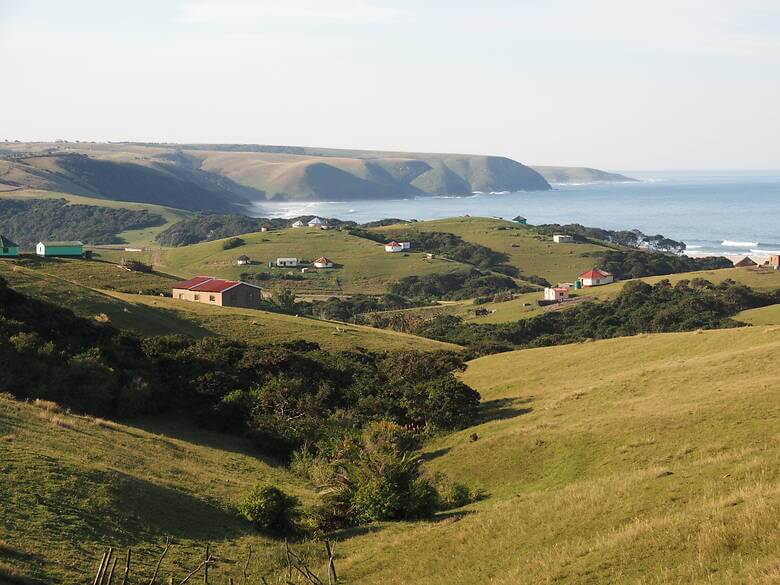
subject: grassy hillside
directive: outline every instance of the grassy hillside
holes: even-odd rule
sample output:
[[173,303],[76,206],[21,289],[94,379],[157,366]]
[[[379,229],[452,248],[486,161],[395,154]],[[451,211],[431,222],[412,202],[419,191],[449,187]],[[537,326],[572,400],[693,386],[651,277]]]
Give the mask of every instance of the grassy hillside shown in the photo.
[[[777,559],[780,552],[780,410],[776,396],[780,373],[770,365],[780,348],[779,327],[758,328],[642,336],[488,356],[472,362],[462,378],[483,393],[482,423],[434,442],[426,448],[428,472],[442,471],[489,494],[485,500],[427,522],[383,523],[337,535],[337,566],[344,583],[392,584],[641,583],[769,584],[777,581]],[[0,530],[0,572],[38,577],[42,582],[83,583],[105,545],[132,546],[147,576],[165,534],[176,539],[163,571],[193,565],[208,541],[222,558],[240,559],[250,543],[255,551],[254,576],[271,569],[279,559],[279,546],[250,533],[229,509],[254,480],[271,479],[308,502],[312,492],[288,474],[255,457],[242,442],[167,421],[126,426],[71,416],[0,398],[0,491],[7,508]],[[241,562],[221,562],[212,575],[217,580],[240,576]]]
[[495,355],[472,362],[462,378],[482,392],[484,423],[430,445],[428,467],[490,492],[490,499],[436,522],[381,527],[343,543],[342,572],[360,584],[539,583],[722,583],[776,583],[780,538],[780,414],[777,397],[780,374],[771,364],[780,346],[780,330],[776,327],[635,337]]
[[316,342],[326,349],[342,350],[360,347],[378,351],[398,349],[460,349],[453,345],[390,331],[248,309],[224,308],[178,301],[153,295],[141,295],[136,292],[151,289],[168,290],[178,279],[156,274],[129,273],[110,263],[81,260],[50,260],[21,262],[0,261],[0,277],[5,278],[12,287],[28,295],[66,307],[86,318],[107,319],[117,327],[146,335],[182,334],[194,336],[221,335],[243,341],[263,343],[290,341],[300,339]]
[[770,306],[744,311],[738,314],[734,319],[753,325],[780,325],[780,305],[770,305]]
[[141,275],[121,271],[111,265],[102,265],[98,263],[77,264],[84,261],[60,261],[48,262],[35,269],[21,267],[7,261],[0,261],[0,274],[11,286],[24,294],[68,308],[78,315],[86,318],[108,320],[117,327],[145,335],[183,334],[197,337],[208,335],[208,331],[170,311],[164,311],[137,304],[128,303],[90,287],[111,282],[118,284],[122,281],[129,286],[146,286],[150,281],[140,279]]
[[[291,229],[242,235],[245,245],[229,250],[223,250],[223,240],[166,250],[155,262],[155,266],[167,272],[188,277],[199,274],[235,278],[244,272],[268,272],[267,263],[279,257],[294,257],[312,260],[325,255],[340,267],[307,275],[304,282],[290,284],[308,292],[381,293],[386,292],[386,284],[407,276],[450,272],[465,269],[464,265],[443,260],[426,261],[423,253],[412,251],[407,254],[391,254],[384,251],[383,245],[336,230]],[[251,266],[237,266],[236,259],[245,253],[256,263]],[[269,269],[276,274],[294,273],[301,274],[299,269],[275,269]],[[273,281],[267,281],[269,287],[273,287]]]
[[345,350],[360,347],[375,351],[410,350],[434,350],[438,349],[459,350],[458,346],[411,335],[369,327],[288,315],[256,310],[212,306],[200,303],[179,301],[174,299],[111,292],[112,296],[136,307],[150,307],[188,321],[209,332],[242,341],[264,344],[302,339],[320,344],[323,348],[333,350]]
[[560,281],[572,281],[581,273],[593,267],[595,258],[582,258],[583,254],[608,250],[606,246],[594,244],[555,244],[550,237],[539,234],[530,227],[522,226],[513,222],[490,218],[470,217],[452,218],[377,228],[373,230],[386,232],[411,231],[448,232],[459,236],[466,241],[482,245],[505,254],[510,258],[509,263],[520,269],[525,275],[538,275],[554,283]]
[[[207,541],[222,561],[211,573],[215,579],[240,578],[242,563],[232,562],[245,559],[248,545],[253,546],[255,564],[251,567],[272,566],[280,545],[259,536],[232,510],[240,498],[253,484],[268,481],[284,485],[286,490],[308,502],[313,495],[310,489],[272,461],[263,460],[241,439],[223,436],[170,420],[140,421],[131,427],[88,417],[78,417],[52,410],[49,405],[38,406],[17,402],[0,395],[0,496],[4,518],[0,526],[0,583],[47,583],[83,584],[92,578],[105,546],[132,547],[134,573],[148,581],[167,535],[174,541],[161,572],[163,577],[173,571],[180,578],[201,559]],[[21,581],[22,576],[36,581]]]

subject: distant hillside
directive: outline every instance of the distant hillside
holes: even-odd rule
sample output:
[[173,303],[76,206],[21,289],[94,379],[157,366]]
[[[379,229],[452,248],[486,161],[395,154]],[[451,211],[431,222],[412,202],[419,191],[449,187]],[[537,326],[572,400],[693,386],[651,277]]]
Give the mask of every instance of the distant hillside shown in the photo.
[[603,183],[624,182],[638,182],[638,180],[627,176],[586,167],[535,166],[531,167],[539,173],[551,184]]
[[501,156],[385,152],[254,145],[198,145],[115,143],[12,143],[0,155],[0,192],[28,189],[37,189],[124,201],[158,204],[181,209],[236,212],[253,200],[332,200],[385,199],[427,195],[465,195],[475,191],[549,190],[551,186],[538,172],[516,161]]

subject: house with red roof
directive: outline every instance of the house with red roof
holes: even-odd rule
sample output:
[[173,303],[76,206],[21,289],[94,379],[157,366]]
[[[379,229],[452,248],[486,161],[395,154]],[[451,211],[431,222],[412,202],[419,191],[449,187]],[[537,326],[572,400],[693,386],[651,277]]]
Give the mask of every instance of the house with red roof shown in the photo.
[[582,287],[589,287],[607,284],[614,282],[614,278],[612,274],[608,272],[594,268],[580,275],[578,279]]
[[249,308],[260,308],[262,298],[260,287],[239,281],[226,280],[205,276],[199,276],[176,284],[173,288],[173,299],[196,302],[218,306]]
[[566,286],[555,286],[553,287],[546,287],[544,290],[544,300],[549,301],[563,302],[569,299],[569,288]]

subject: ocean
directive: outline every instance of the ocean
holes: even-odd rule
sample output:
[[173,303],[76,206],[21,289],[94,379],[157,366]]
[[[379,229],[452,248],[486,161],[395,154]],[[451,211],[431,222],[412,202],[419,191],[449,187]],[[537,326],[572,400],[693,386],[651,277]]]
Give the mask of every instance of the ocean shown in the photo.
[[608,229],[638,229],[647,234],[660,234],[687,243],[687,255],[746,255],[761,256],[780,253],[780,171],[752,172],[627,172],[626,175],[636,178],[641,182],[554,185],[554,190],[546,192],[475,193],[470,196],[440,196],[380,201],[316,202],[262,202],[254,205],[254,214],[263,217],[293,217],[299,215],[314,215],[364,222],[390,217],[424,220],[466,215],[511,218],[521,214],[532,224],[555,223],[575,223]]

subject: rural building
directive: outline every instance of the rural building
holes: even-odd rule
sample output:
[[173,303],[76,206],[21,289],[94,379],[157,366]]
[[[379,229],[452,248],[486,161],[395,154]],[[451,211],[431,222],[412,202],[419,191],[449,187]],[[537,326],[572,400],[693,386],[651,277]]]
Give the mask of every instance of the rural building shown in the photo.
[[555,243],[570,243],[574,242],[574,237],[570,235],[556,234],[552,236]]
[[780,270],[780,255],[773,255],[769,257],[768,261],[768,265],[775,270]]
[[258,308],[261,303],[261,288],[244,282],[225,280],[204,276],[200,276],[177,284],[173,288],[173,298],[176,299],[220,306],[250,308]]
[[331,268],[334,266],[333,262],[329,259],[323,256],[313,261],[313,266],[316,268]]
[[5,258],[12,257],[18,257],[20,253],[19,249],[19,245],[4,236],[0,235],[0,258],[5,257]]
[[261,226],[260,232],[267,232],[269,231],[269,227],[267,226]]
[[306,224],[299,220],[298,220],[292,224],[292,227],[295,228],[300,228],[305,227]]
[[569,299],[569,291],[568,287],[561,287],[557,286],[555,287],[546,287],[544,290],[544,300],[549,301],[556,301],[561,302]]
[[512,219],[515,222],[522,225],[526,225],[527,223],[527,218],[519,215]]
[[296,267],[300,264],[300,260],[297,258],[277,258],[275,263],[277,267]]
[[38,256],[47,257],[82,257],[84,253],[83,250],[83,243],[79,241],[40,241],[36,247],[36,252]]
[[394,241],[392,241],[385,244],[385,251],[391,253],[400,252],[404,249],[401,243]]
[[580,275],[578,279],[582,287],[589,287],[607,284],[614,282],[614,276],[610,273],[595,268]]
[[241,255],[237,260],[237,264],[241,266],[244,265],[250,265],[252,262],[250,258],[246,255]]
[[757,263],[750,258],[751,257],[746,256],[740,260],[733,263],[734,267],[752,267],[757,266]]

